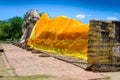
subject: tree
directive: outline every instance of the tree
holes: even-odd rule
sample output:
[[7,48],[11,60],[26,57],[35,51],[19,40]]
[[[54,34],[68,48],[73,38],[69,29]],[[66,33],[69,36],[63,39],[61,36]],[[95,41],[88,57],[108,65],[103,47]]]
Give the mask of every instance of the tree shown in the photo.
[[10,33],[12,40],[17,39],[19,39],[20,38],[22,34],[22,30],[23,18],[17,16],[12,18],[11,18],[7,20],[10,25],[10,31],[11,29]]
[[9,35],[10,31],[10,24],[6,21],[4,21],[0,20],[0,39],[3,40],[6,38],[10,38],[10,33]]

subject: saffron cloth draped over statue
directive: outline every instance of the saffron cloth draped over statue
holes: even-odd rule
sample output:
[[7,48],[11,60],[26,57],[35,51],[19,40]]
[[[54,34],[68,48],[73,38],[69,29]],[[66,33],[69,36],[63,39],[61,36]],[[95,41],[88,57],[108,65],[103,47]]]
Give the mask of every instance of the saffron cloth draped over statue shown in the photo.
[[82,58],[86,60],[87,60],[87,56],[88,42],[88,36],[89,24],[84,24],[78,20],[76,19],[71,18],[64,16],[57,16],[51,19],[48,15],[47,13],[44,13],[40,18],[35,25],[33,29],[30,37],[27,44],[28,45],[36,49],[41,49],[49,51],[47,52],[51,52],[60,53],[68,56],[72,56]]

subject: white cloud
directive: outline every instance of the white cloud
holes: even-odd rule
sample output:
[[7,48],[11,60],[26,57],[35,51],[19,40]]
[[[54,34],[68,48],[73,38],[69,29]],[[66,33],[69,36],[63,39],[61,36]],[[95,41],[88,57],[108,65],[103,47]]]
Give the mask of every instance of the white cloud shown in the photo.
[[114,17],[107,17],[107,20],[118,20],[118,18],[113,16]]
[[85,19],[86,15],[84,14],[78,14],[77,13],[76,18],[81,19]]

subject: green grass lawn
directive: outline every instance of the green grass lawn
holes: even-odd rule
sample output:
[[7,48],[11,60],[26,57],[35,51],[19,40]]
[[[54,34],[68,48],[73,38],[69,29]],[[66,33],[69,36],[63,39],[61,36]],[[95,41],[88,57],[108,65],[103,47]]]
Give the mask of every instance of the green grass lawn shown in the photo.
[[8,76],[1,78],[0,79],[1,80],[79,80],[77,79],[67,79],[55,77],[47,75],[36,75],[32,76],[18,76],[16,77]]

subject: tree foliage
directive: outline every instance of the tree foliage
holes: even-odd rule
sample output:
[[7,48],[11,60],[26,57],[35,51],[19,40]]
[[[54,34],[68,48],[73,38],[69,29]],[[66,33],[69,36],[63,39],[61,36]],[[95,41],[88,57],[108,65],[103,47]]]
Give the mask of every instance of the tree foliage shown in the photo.
[[22,28],[23,18],[17,16],[12,18],[11,18],[5,21],[0,20],[0,38],[1,40],[10,39],[14,40],[15,39],[19,39],[21,37],[22,31],[21,33],[22,29],[21,31]]
[[9,25],[10,23],[11,33],[11,38],[14,39],[19,39],[20,38],[22,33],[22,29],[23,19],[21,17],[15,16],[17,17],[10,18],[8,21]]
[[9,35],[10,31],[10,24],[6,21],[2,21],[1,19],[0,24],[0,39],[10,38],[10,33]]
[[[11,40],[20,39],[20,38],[22,34],[22,28],[23,20],[25,20],[26,16],[25,14],[23,17],[24,18],[17,16],[13,17],[7,20],[0,20],[0,40],[4,40],[11,39]],[[46,12],[42,12],[41,14],[40,12],[40,16],[44,13]]]

